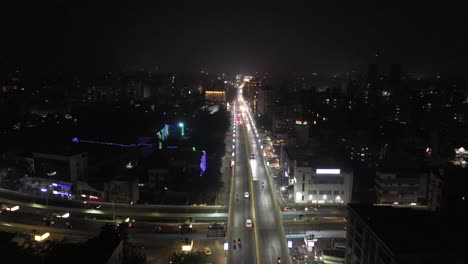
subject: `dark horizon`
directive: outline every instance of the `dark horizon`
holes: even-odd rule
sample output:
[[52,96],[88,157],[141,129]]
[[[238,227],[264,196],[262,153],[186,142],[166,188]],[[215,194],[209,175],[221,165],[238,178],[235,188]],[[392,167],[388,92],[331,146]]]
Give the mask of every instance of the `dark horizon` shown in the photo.
[[49,0],[47,4],[35,4],[24,6],[13,4],[3,9],[1,23],[5,38],[0,52],[0,72],[9,72],[18,69],[30,74],[45,75],[111,72],[144,69],[150,71],[175,72],[186,71],[195,72],[203,69],[209,72],[268,72],[272,74],[282,72],[317,73],[325,75],[359,69],[365,73],[368,63],[379,63],[384,66],[393,63],[400,63],[406,71],[462,75],[466,75],[467,64],[463,26],[463,17],[458,11],[457,7],[442,3],[423,6],[415,4],[380,6],[368,3],[362,5],[342,4],[317,4],[313,6],[272,5],[268,6],[242,5],[226,8],[219,5],[185,5],[181,7],[148,2],[120,5],[113,3],[80,3],[75,6]]

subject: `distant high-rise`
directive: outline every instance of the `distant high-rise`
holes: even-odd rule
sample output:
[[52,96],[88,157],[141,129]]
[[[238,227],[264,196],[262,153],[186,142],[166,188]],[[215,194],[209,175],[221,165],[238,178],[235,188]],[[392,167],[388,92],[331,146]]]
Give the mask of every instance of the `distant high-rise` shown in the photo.
[[391,85],[399,85],[401,80],[401,64],[391,64],[389,68],[389,81]]
[[379,65],[377,64],[369,64],[368,73],[368,82],[376,82],[379,78]]
[[368,112],[368,117],[373,117],[375,116],[377,99],[377,84],[380,76],[379,69],[379,65],[377,64],[369,64],[368,73],[367,79],[366,94],[364,97],[364,101],[369,105]]

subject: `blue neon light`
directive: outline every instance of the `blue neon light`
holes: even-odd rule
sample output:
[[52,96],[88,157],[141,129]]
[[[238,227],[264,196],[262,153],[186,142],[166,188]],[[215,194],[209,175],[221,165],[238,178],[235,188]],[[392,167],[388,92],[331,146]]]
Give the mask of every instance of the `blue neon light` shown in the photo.
[[65,189],[69,189],[72,187],[69,185],[61,184],[53,183],[51,184],[55,187],[59,186],[57,187],[67,188]]

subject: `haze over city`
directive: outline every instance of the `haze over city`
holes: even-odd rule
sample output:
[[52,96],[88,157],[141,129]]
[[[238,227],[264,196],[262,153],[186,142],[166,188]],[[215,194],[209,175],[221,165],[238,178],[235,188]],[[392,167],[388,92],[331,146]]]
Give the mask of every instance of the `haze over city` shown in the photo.
[[197,71],[201,69],[211,72],[290,72],[330,74],[360,69],[364,69],[366,64],[372,61],[384,63],[402,63],[409,71],[439,73],[463,73],[462,68],[466,69],[466,42],[463,26],[465,19],[458,6],[446,3],[430,4],[399,2],[384,4],[373,2],[359,3],[349,2],[305,3],[233,4],[198,2],[179,4],[165,2],[143,1],[136,3],[95,2],[81,1],[72,5],[57,0],[31,4],[9,3],[2,10],[2,35],[1,69],[23,68],[31,72],[57,73],[98,72],[145,69],[149,71]]

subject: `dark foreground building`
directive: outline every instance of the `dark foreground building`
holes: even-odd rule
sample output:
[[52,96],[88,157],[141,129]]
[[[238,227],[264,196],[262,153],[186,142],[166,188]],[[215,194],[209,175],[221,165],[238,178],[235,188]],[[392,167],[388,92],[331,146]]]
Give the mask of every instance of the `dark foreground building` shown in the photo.
[[466,263],[465,243],[459,243],[465,240],[467,232],[466,217],[445,215],[441,215],[422,209],[387,206],[359,205],[349,205],[349,216],[347,230],[347,240],[346,263],[351,264],[408,264],[457,263]]

